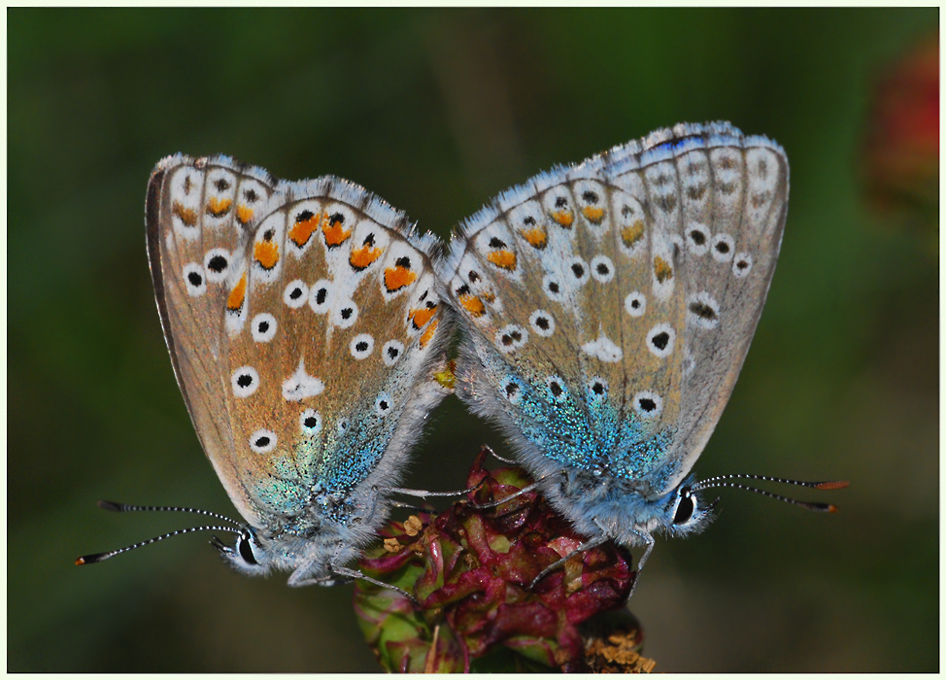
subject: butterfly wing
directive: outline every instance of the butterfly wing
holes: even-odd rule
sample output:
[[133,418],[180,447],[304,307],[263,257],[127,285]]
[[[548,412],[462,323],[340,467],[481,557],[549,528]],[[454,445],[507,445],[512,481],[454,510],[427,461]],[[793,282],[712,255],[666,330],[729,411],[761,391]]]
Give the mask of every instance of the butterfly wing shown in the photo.
[[[181,388],[204,449],[236,507],[251,525],[269,532],[306,533],[327,517],[343,525],[357,485],[393,482],[421,421],[446,392],[427,376],[441,359],[450,321],[439,307],[432,272],[437,240],[416,235],[403,215],[356,185],[331,177],[296,183],[277,182],[261,170],[243,166],[225,158],[197,159],[176,156],[158,165],[149,188],[148,213],[149,251],[161,318]],[[251,206],[238,199],[251,189],[259,199],[251,216]],[[228,199],[213,192],[227,184]]]
[[459,394],[481,414],[498,419],[538,475],[548,474],[564,466],[627,480],[646,496],[657,496],[674,487],[691,468],[710,435],[731,392],[760,314],[777,256],[787,206],[788,166],[780,147],[760,137],[746,137],[727,124],[680,125],[590,159],[577,166],[556,169],[507,192],[467,222],[454,240],[442,275],[468,334],[458,368]]
[[231,422],[214,407],[222,402],[225,390],[220,377],[227,354],[227,336],[222,332],[223,313],[229,293],[226,282],[252,236],[252,221],[262,213],[276,191],[277,182],[263,170],[244,166],[223,155],[203,160],[176,154],[161,161],[152,173],[147,192],[146,219],[148,253],[158,310],[177,380],[193,423],[204,450],[240,513],[251,522],[259,518],[244,492],[237,484],[237,468],[229,453],[234,448]]
[[[394,485],[409,447],[419,435],[422,419],[448,393],[432,378],[433,369],[443,365],[443,346],[449,335],[449,320],[440,304],[433,272],[436,239],[414,235],[404,215],[355,185],[330,177],[288,185],[285,201],[261,221],[230,286],[234,298],[226,313],[229,354],[227,406],[236,434],[232,456],[237,464],[239,481],[256,504],[280,516],[278,523],[305,522],[307,509],[314,504],[343,525],[366,502],[358,489]],[[245,287],[245,300],[238,306],[236,298]]]

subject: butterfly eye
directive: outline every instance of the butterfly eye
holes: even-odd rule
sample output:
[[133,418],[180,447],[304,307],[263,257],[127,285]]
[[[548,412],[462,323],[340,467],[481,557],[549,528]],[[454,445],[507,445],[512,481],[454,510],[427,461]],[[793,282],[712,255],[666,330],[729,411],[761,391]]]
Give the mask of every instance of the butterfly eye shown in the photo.
[[673,520],[673,525],[679,525],[687,523],[692,518],[695,508],[695,504],[692,496],[688,490],[683,490],[680,495],[674,515]]
[[252,565],[258,565],[258,561],[256,560],[250,540],[241,535],[237,538],[237,548],[238,552],[245,562]]

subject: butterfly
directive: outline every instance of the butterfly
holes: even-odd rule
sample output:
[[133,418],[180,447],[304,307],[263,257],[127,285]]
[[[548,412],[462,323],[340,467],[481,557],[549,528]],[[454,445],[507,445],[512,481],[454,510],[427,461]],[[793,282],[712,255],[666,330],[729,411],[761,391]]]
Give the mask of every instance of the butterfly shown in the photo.
[[[727,122],[678,125],[566,167],[558,167],[506,191],[461,224],[438,271],[465,333],[456,369],[457,394],[476,413],[498,424],[553,506],[587,538],[580,551],[612,539],[622,545],[644,547],[638,574],[652,551],[655,531],[679,536],[701,531],[712,520],[715,502],[706,502],[701,492],[735,477],[767,478],[742,474],[698,482],[689,474],[714,429],[735,384],[761,314],[777,260],[788,208],[789,164],[783,148],[765,137],[744,135]],[[841,482],[804,482],[813,488],[838,488]],[[834,505],[797,503],[815,510],[833,510]]]
[[[396,484],[427,415],[450,392],[434,379],[445,360],[444,347],[450,336],[451,312],[440,300],[433,266],[441,245],[434,235],[417,233],[404,214],[356,185],[335,176],[296,182],[278,181],[261,168],[244,165],[224,155],[198,159],[176,154],[157,163],[148,185],[146,209],[147,245],[157,305],[175,374],[202,447],[245,524],[203,511],[232,525],[212,528],[236,533],[235,547],[214,539],[227,563],[251,576],[290,570],[289,585],[332,584],[341,578],[364,578],[345,566],[376,533],[389,511],[385,493]],[[81,563],[101,561],[123,550],[80,558]],[[145,509],[106,503],[102,507],[119,510]]]

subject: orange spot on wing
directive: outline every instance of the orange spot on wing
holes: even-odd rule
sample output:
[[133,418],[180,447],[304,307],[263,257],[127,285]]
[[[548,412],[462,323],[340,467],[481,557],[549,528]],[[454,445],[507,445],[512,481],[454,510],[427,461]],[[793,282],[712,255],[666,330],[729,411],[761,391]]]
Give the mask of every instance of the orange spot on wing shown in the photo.
[[409,269],[400,266],[396,266],[385,270],[385,286],[389,292],[394,292],[414,282],[417,277],[415,273]]
[[232,205],[232,201],[228,199],[218,199],[215,197],[209,197],[206,210],[208,214],[214,217],[220,217],[226,214],[230,209]]
[[309,240],[312,234],[318,226],[321,215],[314,215],[308,219],[296,222],[289,230],[289,238],[300,248],[304,246]]
[[485,306],[480,298],[472,294],[467,293],[459,296],[459,302],[472,316],[479,317],[485,313]]
[[541,228],[538,227],[523,231],[522,234],[529,244],[538,249],[542,249],[546,246],[547,238],[546,232]]
[[186,208],[179,202],[175,201],[173,204],[172,209],[173,214],[177,216],[186,226],[192,227],[196,225],[197,219],[197,214],[195,210]]
[[673,277],[673,271],[670,265],[659,255],[654,257],[654,271],[656,278],[659,283],[663,283]]
[[324,218],[322,224],[322,229],[326,244],[330,247],[334,247],[339,245],[349,238],[353,234],[351,230],[345,230],[341,221],[333,222],[328,218]]
[[408,317],[411,321],[415,329],[419,329],[426,325],[435,314],[437,310],[437,306],[436,306],[410,310]]
[[638,220],[621,230],[621,237],[624,245],[629,248],[633,246],[643,238],[644,232],[644,224],[642,220]]
[[228,311],[237,312],[242,308],[245,297],[247,282],[247,275],[245,271],[241,278],[235,287],[231,291],[228,297],[226,307]]
[[508,250],[503,249],[489,252],[487,255],[487,260],[499,267],[505,269],[514,270],[516,266],[516,254]]
[[550,215],[552,219],[564,228],[571,228],[574,218],[574,214],[569,210],[564,211],[553,211]]
[[252,220],[254,213],[253,209],[243,204],[238,205],[236,216],[239,222],[244,225],[248,223]]
[[270,270],[275,266],[279,259],[279,250],[277,245],[271,241],[265,240],[256,243],[254,247],[254,259],[265,269]]
[[433,337],[436,329],[439,323],[439,320],[434,320],[423,334],[420,339],[419,343],[421,348],[424,348],[430,341]]
[[604,209],[597,207],[587,206],[582,209],[583,215],[591,222],[594,224],[598,224],[602,221],[604,214]]
[[349,260],[351,266],[358,270],[364,269],[377,260],[382,252],[382,248],[374,248],[368,245],[352,250]]

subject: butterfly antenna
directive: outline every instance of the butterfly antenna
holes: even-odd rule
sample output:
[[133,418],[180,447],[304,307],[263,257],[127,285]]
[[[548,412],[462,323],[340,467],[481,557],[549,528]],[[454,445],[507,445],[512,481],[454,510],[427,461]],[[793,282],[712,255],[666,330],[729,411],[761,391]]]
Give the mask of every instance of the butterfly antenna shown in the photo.
[[210,511],[194,508],[171,506],[145,506],[125,504],[102,500],[97,501],[98,507],[113,512],[133,512],[137,511],[150,512],[183,512],[197,514],[221,520],[226,522],[242,530],[242,525],[238,522],[230,518]]
[[732,475],[719,476],[703,480],[692,487],[693,491],[724,487],[742,489],[810,510],[820,512],[837,512],[838,508],[834,504],[824,503],[807,502],[777,494],[758,488],[730,481],[734,479],[747,479],[799,486],[812,489],[827,490],[841,489],[850,485],[848,481],[832,481],[810,482],[778,478],[761,475],[741,474],[730,474]]
[[76,559],[75,564],[80,565],[98,563],[120,554],[175,536],[194,532],[211,530],[216,531],[223,531],[240,534],[242,530],[227,526],[202,526],[177,530],[119,549],[107,552],[82,556]]

